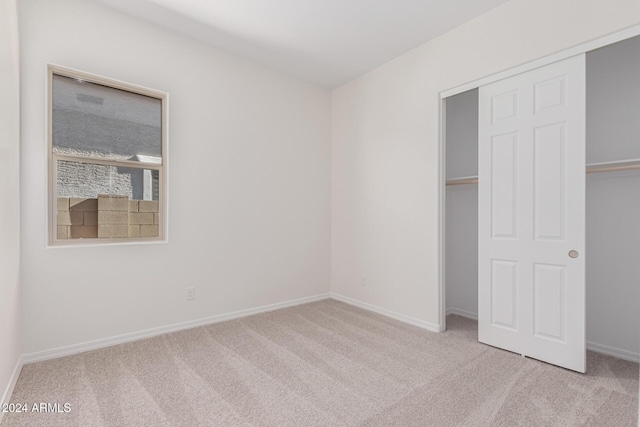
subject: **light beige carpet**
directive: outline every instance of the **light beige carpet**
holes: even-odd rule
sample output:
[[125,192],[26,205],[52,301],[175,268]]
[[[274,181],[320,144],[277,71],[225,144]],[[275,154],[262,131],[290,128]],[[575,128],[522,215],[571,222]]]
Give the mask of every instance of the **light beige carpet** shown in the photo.
[[70,413],[6,413],[2,426],[30,425],[39,426],[198,426],[223,425],[284,426],[437,426],[472,425],[484,426],[549,425],[636,426],[638,413],[638,365],[589,352],[586,376],[477,343],[477,322],[450,315],[447,333],[432,333],[332,300],[328,300],[24,366],[11,402],[71,403]]

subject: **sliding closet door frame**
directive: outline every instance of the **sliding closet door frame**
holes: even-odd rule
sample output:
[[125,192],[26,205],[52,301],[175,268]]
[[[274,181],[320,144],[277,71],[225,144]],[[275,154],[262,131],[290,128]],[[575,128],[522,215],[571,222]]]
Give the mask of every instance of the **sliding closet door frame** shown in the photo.
[[444,332],[446,328],[446,261],[445,257],[446,251],[446,159],[446,107],[447,99],[441,95],[439,105],[439,135],[438,154],[439,158],[438,189],[438,256],[438,275],[439,297],[439,332]]
[[439,92],[439,142],[438,146],[439,164],[438,200],[439,204],[438,215],[438,250],[439,260],[438,264],[439,308],[440,331],[446,331],[446,306],[445,249],[446,231],[445,216],[446,186],[446,119],[445,115],[446,109],[446,98],[522,73],[612,44],[640,35],[640,24],[628,28],[559,52],[510,69],[458,86]]

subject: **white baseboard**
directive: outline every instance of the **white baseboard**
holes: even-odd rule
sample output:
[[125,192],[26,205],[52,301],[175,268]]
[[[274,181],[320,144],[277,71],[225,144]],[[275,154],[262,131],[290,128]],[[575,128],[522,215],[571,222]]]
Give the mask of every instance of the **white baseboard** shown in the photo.
[[[17,360],[14,370],[10,378],[1,400],[0,399],[0,404],[6,403],[10,403],[10,400],[14,389],[22,369],[24,365],[24,360],[22,356]],[[4,414],[0,409],[0,425]]]
[[587,350],[615,357],[621,359],[638,363],[640,363],[640,354],[638,353],[605,345],[587,341],[586,346]]
[[[640,354],[626,350],[613,347],[588,341],[587,340],[586,345],[587,350],[615,357],[624,360],[640,363]],[[446,312],[447,315],[452,314],[457,315],[476,320],[478,319],[477,313],[470,312],[465,310],[454,308],[448,308]]]
[[392,318],[396,320],[434,332],[442,332],[441,325],[435,324],[408,316],[398,313],[348,297],[332,292],[330,294],[330,298],[370,311],[375,312],[384,316]]
[[322,300],[330,298],[330,293],[318,295],[238,311],[170,325],[145,330],[71,345],[27,354],[23,355],[21,359],[24,364],[47,360],[115,345],[165,334],[221,322],[225,321],[280,309]]
[[475,320],[477,320],[479,316],[475,313],[466,310],[455,308],[449,308],[445,311],[447,316],[451,314],[453,315],[457,315]]
[[[169,333],[193,328],[285,308],[322,300],[330,298],[367,310],[434,332],[442,332],[442,326],[421,320],[332,292],[298,299],[204,318],[106,338],[23,355],[19,358],[9,383],[5,391],[1,402],[7,402],[10,398],[22,368],[26,364],[70,355]],[[592,342],[587,342],[587,349],[596,352],[635,362],[640,363],[640,354]],[[470,318],[477,319],[476,314],[460,309],[451,308],[447,310],[447,314],[455,314]],[[3,415],[0,411],[0,422]]]

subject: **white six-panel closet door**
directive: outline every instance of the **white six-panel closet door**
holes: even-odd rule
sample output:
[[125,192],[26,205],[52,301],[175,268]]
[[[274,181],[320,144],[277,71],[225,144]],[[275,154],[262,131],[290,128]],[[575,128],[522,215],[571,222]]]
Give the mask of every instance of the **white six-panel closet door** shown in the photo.
[[585,372],[585,81],[585,56],[581,55],[481,87],[479,95],[479,341],[580,372]]

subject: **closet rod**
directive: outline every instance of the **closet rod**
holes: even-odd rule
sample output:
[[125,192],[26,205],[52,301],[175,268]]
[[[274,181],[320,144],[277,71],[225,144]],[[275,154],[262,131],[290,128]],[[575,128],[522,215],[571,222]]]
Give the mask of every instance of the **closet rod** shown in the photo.
[[586,173],[612,172],[613,171],[635,170],[640,169],[640,162],[636,161],[630,162],[614,162],[608,163],[587,165]]
[[[588,174],[592,173],[609,172],[631,170],[640,170],[640,161],[635,160],[631,162],[614,162],[608,163],[587,165],[586,172]],[[456,178],[447,180],[446,185],[449,186],[453,185],[476,184],[478,183],[478,177],[465,177],[463,178]]]
[[478,178],[464,178],[460,179],[455,179],[447,180],[446,184],[447,186],[454,185],[473,184],[477,184],[478,182]]

